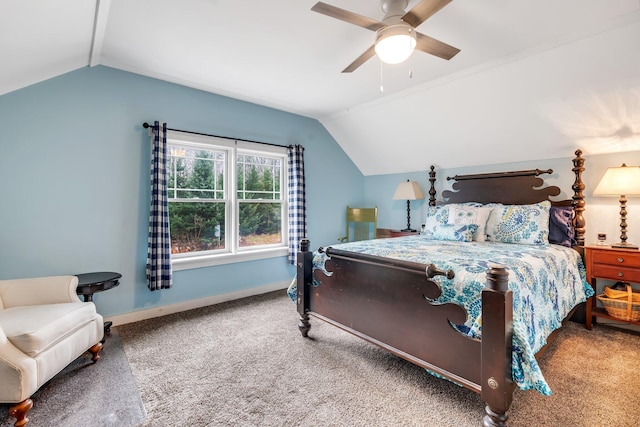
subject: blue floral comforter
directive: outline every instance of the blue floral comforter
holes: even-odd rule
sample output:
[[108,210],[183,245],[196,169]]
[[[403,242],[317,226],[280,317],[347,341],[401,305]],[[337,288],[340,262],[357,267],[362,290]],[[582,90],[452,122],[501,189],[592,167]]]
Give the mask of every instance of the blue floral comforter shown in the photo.
[[[453,269],[456,278],[449,280],[439,275],[435,280],[442,286],[442,294],[438,302],[454,302],[463,306],[469,314],[467,322],[458,328],[463,332],[478,339],[481,335],[481,291],[485,285],[487,265],[494,263],[503,264],[509,273],[509,288],[513,293],[513,378],[519,388],[537,390],[544,395],[550,395],[551,391],[535,358],[535,354],[545,345],[550,334],[561,326],[561,322],[575,305],[584,301],[595,293],[586,281],[585,269],[579,254],[573,249],[554,244],[536,245],[512,244],[492,242],[455,242],[430,240],[422,236],[408,236],[399,238],[380,239],[332,245],[338,249],[426,264],[433,263],[440,269]],[[314,256],[314,268],[324,269],[324,262],[327,256],[316,252]],[[294,281],[288,289],[289,296],[295,301],[296,290]]]

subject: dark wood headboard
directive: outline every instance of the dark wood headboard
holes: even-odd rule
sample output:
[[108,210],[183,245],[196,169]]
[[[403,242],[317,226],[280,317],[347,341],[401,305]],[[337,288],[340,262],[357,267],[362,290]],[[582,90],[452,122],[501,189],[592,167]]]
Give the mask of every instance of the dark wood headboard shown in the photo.
[[[447,177],[447,180],[455,180],[451,190],[446,190],[442,192],[443,203],[452,203],[475,202],[481,203],[530,204],[548,200],[555,206],[573,206],[575,213],[574,219],[575,237],[578,246],[583,246],[585,237],[585,221],[583,215],[585,203],[583,192],[585,187],[581,177],[584,170],[584,160],[581,150],[576,150],[572,170],[575,175],[575,180],[572,186],[573,194],[571,199],[557,201],[550,198],[561,194],[561,189],[556,186],[543,187],[544,180],[540,175],[553,173],[552,169],[543,170],[539,169],[507,172],[464,175],[457,175],[453,177]],[[435,173],[435,167],[431,165],[429,173],[430,190],[429,188],[429,206],[436,206]]]

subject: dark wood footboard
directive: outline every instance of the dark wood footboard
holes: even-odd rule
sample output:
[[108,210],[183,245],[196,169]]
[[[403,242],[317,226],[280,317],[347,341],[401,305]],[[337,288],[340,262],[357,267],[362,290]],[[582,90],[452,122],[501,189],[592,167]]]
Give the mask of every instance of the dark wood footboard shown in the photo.
[[454,303],[440,304],[433,302],[441,293],[440,286],[432,279],[439,274],[453,279],[453,272],[439,270],[434,266],[390,259],[327,248],[325,252],[330,258],[325,265],[328,275],[318,270],[314,271],[308,240],[303,240],[297,260],[297,306],[300,317],[299,327],[303,336],[307,337],[311,326],[309,320],[310,315],[343,329],[419,366],[423,367],[481,394],[486,404],[484,426],[505,426],[514,386],[511,379],[512,297],[507,288],[508,277],[505,268],[496,266],[487,272],[487,287],[482,293],[483,340],[471,338],[459,332],[452,324],[463,324],[468,316],[465,309]]

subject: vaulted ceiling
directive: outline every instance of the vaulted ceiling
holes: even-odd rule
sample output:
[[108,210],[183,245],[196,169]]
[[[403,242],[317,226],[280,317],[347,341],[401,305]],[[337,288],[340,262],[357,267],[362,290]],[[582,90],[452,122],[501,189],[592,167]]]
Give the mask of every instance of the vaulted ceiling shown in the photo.
[[[0,95],[85,66],[104,65],[319,119],[365,175],[422,170],[429,164],[452,167],[570,156],[578,146],[588,153],[639,150],[640,142],[640,0],[566,0],[532,1],[494,0],[454,0],[419,26],[417,30],[462,50],[449,61],[417,51],[405,64],[383,66],[375,56],[351,74],[340,72],[374,43],[375,32],[311,11],[316,0],[241,1],[237,0],[9,0],[0,3]],[[378,0],[325,0],[330,4],[379,21],[384,17]],[[419,2],[410,0],[407,11]]]

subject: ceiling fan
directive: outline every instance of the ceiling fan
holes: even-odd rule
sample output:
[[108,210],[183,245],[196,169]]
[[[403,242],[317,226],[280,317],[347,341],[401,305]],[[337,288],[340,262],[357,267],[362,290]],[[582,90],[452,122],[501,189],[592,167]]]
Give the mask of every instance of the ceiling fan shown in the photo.
[[[407,59],[415,49],[449,60],[461,50],[433,38],[415,31],[415,28],[448,4],[452,0],[423,0],[406,13],[405,9],[408,4],[408,0],[380,0],[381,7],[385,14],[381,22],[322,2],[316,3],[310,10],[377,32],[375,44],[370,47],[341,72],[346,73],[351,73],[377,53],[383,62],[392,63],[400,63]],[[394,42],[399,43],[391,46]]]

